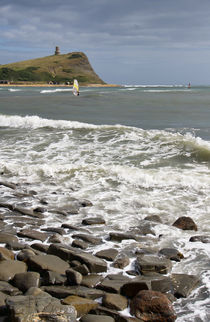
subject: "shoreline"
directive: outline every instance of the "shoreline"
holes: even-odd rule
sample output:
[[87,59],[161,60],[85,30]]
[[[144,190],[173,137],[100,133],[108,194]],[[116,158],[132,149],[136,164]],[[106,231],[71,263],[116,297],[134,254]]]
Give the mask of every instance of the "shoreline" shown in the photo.
[[[74,85],[58,84],[41,84],[35,83],[37,84],[0,84],[0,87],[63,87],[72,88],[73,86]],[[85,85],[80,85],[80,87],[122,87],[122,85],[116,84],[89,84]]]

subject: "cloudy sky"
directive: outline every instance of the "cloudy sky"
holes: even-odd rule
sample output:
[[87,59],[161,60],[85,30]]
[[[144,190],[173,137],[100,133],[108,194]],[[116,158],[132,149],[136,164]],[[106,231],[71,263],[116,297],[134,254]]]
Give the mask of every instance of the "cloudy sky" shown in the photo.
[[210,84],[210,0],[92,0],[0,0],[0,64],[52,55],[56,45],[60,47],[61,53],[68,53],[74,51],[82,51],[87,55],[92,66],[98,75],[105,81],[109,83],[126,84],[185,84],[189,81],[193,84]]

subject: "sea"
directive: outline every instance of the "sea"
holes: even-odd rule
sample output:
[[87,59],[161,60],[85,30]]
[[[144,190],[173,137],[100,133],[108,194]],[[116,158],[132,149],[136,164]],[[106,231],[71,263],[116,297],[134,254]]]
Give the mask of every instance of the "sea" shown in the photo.
[[[74,198],[86,199],[92,202],[93,206],[85,208],[81,214],[69,218],[69,222],[76,224],[81,223],[82,218],[101,216],[106,220],[106,227],[95,229],[95,234],[107,237],[110,231],[127,232],[147,216],[158,215],[161,219],[161,224],[155,225],[154,232],[157,237],[151,247],[163,248],[172,247],[177,249],[185,256],[181,261],[173,263],[172,273],[184,273],[199,276],[201,284],[186,298],[180,298],[173,304],[177,315],[177,321],[210,321],[210,146],[210,86],[193,86],[189,88],[183,85],[128,85],[114,87],[80,87],[80,96],[75,97],[70,87],[26,87],[4,86],[0,87],[0,166],[1,180],[23,185],[29,185],[31,189],[61,207]],[[172,225],[181,216],[191,217],[198,227],[198,231],[183,231]],[[191,236],[208,236],[208,243],[188,241]],[[61,223],[49,214],[48,225],[60,227]],[[134,241],[125,239],[121,244],[122,248]],[[104,237],[104,243],[107,248],[112,244]]]

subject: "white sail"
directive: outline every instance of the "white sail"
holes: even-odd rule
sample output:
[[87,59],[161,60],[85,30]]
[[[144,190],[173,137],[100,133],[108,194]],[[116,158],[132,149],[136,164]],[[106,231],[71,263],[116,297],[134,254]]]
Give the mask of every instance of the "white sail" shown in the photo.
[[77,96],[79,95],[79,85],[77,80],[75,78],[73,86],[73,93],[76,97]]

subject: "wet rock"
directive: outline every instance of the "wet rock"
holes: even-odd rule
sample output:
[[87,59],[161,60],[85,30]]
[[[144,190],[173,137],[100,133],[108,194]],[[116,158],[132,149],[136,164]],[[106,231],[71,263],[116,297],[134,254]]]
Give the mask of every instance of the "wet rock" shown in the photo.
[[83,276],[83,277],[81,285],[89,288],[93,288],[97,286],[96,285],[102,281],[103,277],[103,276],[96,274],[88,274],[90,275]]
[[28,258],[32,257],[30,256],[34,256],[36,255],[34,251],[30,249],[24,249],[20,251],[17,255],[17,259],[21,261],[25,261],[26,262]]
[[193,236],[188,240],[191,242],[199,242],[206,243],[210,243],[210,235],[208,236],[207,234],[206,236],[204,235],[202,236]]
[[180,274],[172,274],[171,277],[174,289],[174,293],[175,297],[179,298],[182,297],[188,297],[192,291],[192,290],[196,288],[196,287],[199,283],[199,279],[198,277],[194,275]]
[[9,296],[0,291],[0,316],[2,317],[3,314],[5,310],[4,306],[6,305],[6,300],[8,297]]
[[25,292],[31,287],[39,287],[40,283],[40,274],[35,272],[24,272],[26,273],[21,273],[15,274],[14,278],[12,280],[12,284],[23,292]]
[[179,218],[173,223],[173,227],[174,226],[180,229],[185,230],[193,230],[197,231],[197,226],[193,220],[189,217],[186,217],[184,216]]
[[53,234],[53,235],[49,237],[48,242],[51,243],[62,243],[63,239],[61,235],[56,233],[57,234]]
[[74,266],[74,270],[78,272],[84,276],[88,275],[90,272],[87,266],[88,265],[82,264]]
[[85,225],[96,225],[105,224],[105,220],[101,217],[93,217],[91,218],[87,218],[82,221],[82,224]]
[[97,285],[97,289],[98,288],[106,292],[115,293],[120,293],[122,286],[130,280],[128,277],[121,275],[107,275],[109,276],[105,277],[103,281]]
[[100,322],[115,322],[115,321],[112,317],[103,315],[101,315],[88,314],[83,316],[82,316],[80,320],[82,322],[97,322],[95,321]]
[[57,227],[45,227],[47,228],[42,228],[41,231],[52,232],[52,233],[56,233],[60,235],[64,235],[65,234],[65,230],[61,228]]
[[6,304],[10,313],[11,319],[13,321],[45,321],[66,322],[70,321],[75,322],[76,320],[76,312],[75,308],[69,305],[62,305],[58,300],[53,298],[50,296],[43,295],[37,296],[28,295],[26,296],[21,296],[11,297],[6,300]]
[[16,189],[18,185],[17,185],[13,183],[6,182],[2,181],[0,181],[0,185],[2,185],[11,189],[15,190]]
[[47,253],[49,246],[45,244],[39,243],[35,243],[31,245],[31,249],[32,248],[39,251],[46,253]]
[[[154,233],[153,228],[154,224],[152,225],[153,224],[149,222],[144,220],[141,220],[138,225],[138,227],[136,227],[132,230],[132,234],[139,236],[138,235],[142,236],[141,235],[145,236],[149,234],[151,235],[155,235],[155,231]],[[137,237],[136,238],[137,240]]]
[[118,254],[118,251],[117,250],[112,248],[113,249],[105,249],[97,252],[95,255],[96,256],[100,258],[102,258],[108,261],[114,261],[114,260]]
[[151,290],[156,291],[158,291],[162,293],[173,294],[174,294],[174,289],[173,285],[172,280],[170,277],[166,276],[153,276],[155,277],[150,277],[151,289]]
[[135,264],[137,270],[142,274],[143,274],[146,272],[157,272],[161,274],[166,274],[171,270],[172,266],[170,259],[160,258],[156,256],[144,255],[146,256],[137,256]]
[[14,260],[14,253],[6,248],[2,247],[0,247],[0,260],[5,260],[10,259]]
[[128,264],[129,266],[130,260],[128,256],[124,254],[120,254],[115,260],[113,264],[113,267],[121,269],[125,268]]
[[81,264],[85,264],[88,268],[91,273],[107,272],[107,265],[105,261],[101,259],[100,259],[93,255],[76,249],[73,249],[73,247],[69,248],[71,247],[66,248],[62,245],[59,245],[51,244],[48,250],[48,253],[53,254],[55,254],[64,260],[70,262],[74,260],[78,260]]
[[66,298],[66,297],[71,295],[75,295],[91,299],[96,299],[102,297],[104,294],[104,292],[98,289],[93,288],[89,288],[82,286],[42,286],[41,289],[46,292],[57,298],[61,299],[62,298]]
[[127,308],[128,304],[128,300],[124,296],[117,294],[113,294],[107,293],[103,296],[102,305],[110,309],[112,309],[116,310],[121,311]]
[[77,239],[72,242],[72,247],[81,248],[81,249],[85,249],[89,247],[89,244],[83,241],[79,240],[78,241]]
[[127,233],[123,233],[111,232],[110,234],[109,232],[109,237],[111,241],[116,241],[121,242],[122,240],[131,239],[135,239],[136,237],[132,234]]
[[66,272],[67,280],[69,285],[80,285],[82,281],[83,277],[82,274],[81,274],[78,272],[74,270],[69,268]]
[[54,213],[62,215],[66,217],[70,216],[71,215],[75,215],[79,213],[79,207],[73,206],[75,205],[69,205],[71,206],[60,208],[52,209],[51,212]]
[[14,209],[13,210],[18,212],[22,214],[30,217],[37,218],[41,219],[44,218],[44,215],[40,212],[35,211],[34,213],[33,209],[29,209],[21,207],[16,206],[12,208]]
[[15,242],[10,242],[6,243],[5,247],[10,250],[16,250],[14,251],[20,250],[25,248],[25,244],[20,243],[17,241],[13,241]]
[[86,234],[76,234],[72,235],[72,238],[78,238],[83,240],[84,241],[89,243],[93,245],[98,245],[102,243],[102,239],[98,237],[96,237]]
[[172,322],[176,320],[176,316],[173,308],[171,303],[166,296],[160,292],[157,292],[148,290],[144,291],[144,290],[138,293],[131,302],[130,306],[131,310],[130,310],[132,315],[134,315],[138,318],[142,319],[143,321],[156,322]]
[[65,271],[69,268],[69,264],[57,256],[53,255],[34,255],[36,256],[29,257],[27,260],[27,264],[30,270],[40,272],[40,273],[44,270],[48,270],[56,272],[61,274],[65,274]]
[[0,261],[0,280],[3,281],[8,281],[12,279],[15,275],[15,274],[20,273],[26,272],[27,268],[27,266],[24,262],[12,260],[2,260],[4,261]]
[[180,260],[184,258],[183,254],[180,253],[177,249],[173,248],[164,248],[159,251],[159,254],[164,256],[169,259],[172,260],[179,262],[180,262]]
[[81,207],[89,207],[93,206],[92,202],[86,199],[83,199],[78,201],[78,205]]
[[32,239],[37,240],[39,240],[43,242],[50,236],[48,234],[33,230],[28,229],[24,229],[20,231],[16,234],[20,237]]
[[[113,321],[122,322],[142,322],[144,321],[134,318],[126,317],[119,313],[118,311],[104,307],[99,305],[97,309],[91,311],[92,314],[97,314],[97,316],[106,315],[111,317],[115,320]],[[97,319],[96,321],[98,322]]]
[[120,291],[121,294],[129,298],[132,298],[137,295],[139,291],[144,290],[148,290],[151,286],[150,281],[142,278],[143,277],[138,277],[128,281],[121,286]]
[[65,274],[61,274],[56,272],[50,271],[46,271],[42,272],[42,285],[63,285],[67,283],[67,278]]
[[14,296],[19,295],[23,294],[22,293],[20,290],[9,283],[4,281],[0,281],[0,292],[4,293],[8,295]]
[[98,307],[98,303],[96,301],[89,299],[77,296],[68,296],[68,297],[64,299],[61,301],[63,304],[70,305],[74,306],[77,312],[77,317],[79,317],[83,315],[88,313],[89,312],[93,309],[95,309]]
[[147,216],[143,219],[146,220],[151,221],[159,223],[163,223],[162,222],[161,218],[157,215],[151,215]]
[[8,233],[0,232],[0,243],[7,243],[18,242],[18,238],[14,235]]

